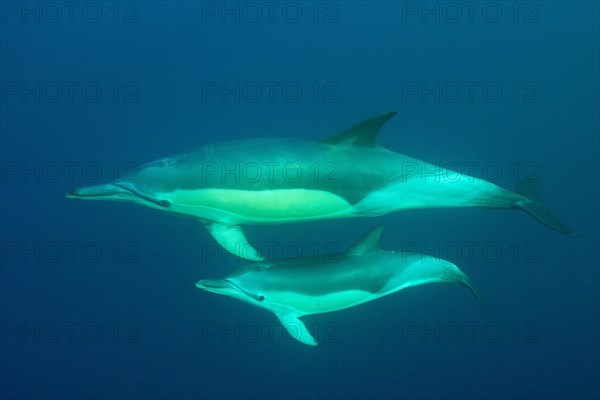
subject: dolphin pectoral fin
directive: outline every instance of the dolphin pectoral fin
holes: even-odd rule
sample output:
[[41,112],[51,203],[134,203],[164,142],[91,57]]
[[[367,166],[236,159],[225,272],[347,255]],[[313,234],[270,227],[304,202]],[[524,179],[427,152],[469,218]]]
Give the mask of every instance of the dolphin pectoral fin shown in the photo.
[[264,259],[254,247],[248,243],[240,226],[235,225],[231,225],[215,222],[205,223],[206,227],[215,240],[227,251],[239,257],[253,261],[262,261]]
[[517,202],[517,206],[525,211],[540,222],[557,231],[572,236],[577,236],[577,234],[572,231],[560,222],[546,206],[542,200],[538,192],[538,188],[539,178],[534,176],[530,177],[527,177],[520,182],[517,186],[516,192],[527,199],[527,200]]
[[314,346],[318,345],[318,343],[311,334],[308,330],[305,325],[296,315],[280,313],[276,315],[283,326],[291,337],[305,344],[309,345]]

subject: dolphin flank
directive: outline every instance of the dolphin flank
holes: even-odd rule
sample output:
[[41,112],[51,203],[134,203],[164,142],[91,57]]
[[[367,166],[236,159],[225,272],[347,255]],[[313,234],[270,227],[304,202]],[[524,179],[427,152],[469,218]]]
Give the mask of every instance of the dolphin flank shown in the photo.
[[493,208],[519,208],[554,230],[574,236],[573,232],[563,225],[543,203],[537,191],[538,177],[528,177],[519,184],[515,193],[487,181],[458,173],[394,152],[376,144],[376,137],[382,126],[397,113],[388,112],[363,121],[344,131],[321,140],[308,140],[289,138],[260,138],[215,143],[190,152],[148,163],[114,182],[76,189],[67,193],[67,198],[129,201],[164,211],[195,218],[206,226],[210,233],[226,250],[246,259],[261,260],[261,255],[248,243],[240,226],[246,224],[273,224],[342,218],[377,216],[400,210],[427,208],[482,207]]
[[379,240],[383,227],[376,227],[344,253],[338,254],[331,260],[315,262],[314,257],[304,257],[293,261],[277,260],[271,263],[255,262],[242,267],[221,279],[206,279],[198,281],[196,286],[204,290],[232,297],[274,313],[291,336],[303,343],[316,346],[317,341],[299,318],[305,315],[325,313],[356,306],[396,292],[409,287],[429,283],[449,283],[467,286],[483,304],[488,308],[471,281],[457,266],[448,261],[420,254],[384,251],[379,246]]

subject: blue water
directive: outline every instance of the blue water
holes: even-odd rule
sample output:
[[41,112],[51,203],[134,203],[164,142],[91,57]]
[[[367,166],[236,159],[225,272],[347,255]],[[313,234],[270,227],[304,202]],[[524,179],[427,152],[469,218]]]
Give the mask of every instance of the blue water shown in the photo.
[[[416,2],[274,2],[272,15],[267,3],[176,2],[52,2],[0,2],[1,146],[0,397],[9,399],[52,398],[487,398],[599,398],[599,350],[599,6],[597,2],[477,2],[472,10],[462,3]],[[540,193],[557,217],[581,236],[574,238],[554,232],[518,210],[418,210],[369,219],[245,227],[246,235],[262,247],[275,243],[273,255],[328,253],[332,243],[342,251],[377,224],[385,225],[381,246],[388,250],[414,249],[450,259],[474,280],[493,310],[488,314],[463,287],[432,285],[413,288],[349,310],[303,318],[320,337],[320,346],[310,347],[289,339],[269,312],[195,288],[197,279],[221,276],[243,264],[232,256],[209,253],[214,241],[198,223],[131,204],[66,200],[64,194],[73,187],[109,181],[134,165],[219,140],[271,136],[325,137],[370,116],[395,109],[399,113],[381,131],[378,143],[412,157],[456,167],[513,190],[518,180],[531,173],[541,176]]]

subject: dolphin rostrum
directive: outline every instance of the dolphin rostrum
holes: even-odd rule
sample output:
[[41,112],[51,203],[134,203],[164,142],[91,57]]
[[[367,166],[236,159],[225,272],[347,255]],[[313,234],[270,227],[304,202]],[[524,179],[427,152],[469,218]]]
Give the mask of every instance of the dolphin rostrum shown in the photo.
[[385,251],[379,247],[379,240],[383,227],[376,227],[349,249],[344,252],[324,261],[315,262],[314,257],[304,257],[292,260],[276,260],[270,263],[264,262],[254,262],[240,268],[221,279],[208,279],[197,281],[196,286],[204,290],[232,297],[273,312],[290,335],[301,342],[310,345],[317,345],[316,341],[299,317],[307,315],[325,313],[356,306],[396,292],[409,287],[429,283],[449,283],[467,286],[486,307],[485,303],[468,277],[455,265],[451,262],[422,254]]
[[240,228],[241,224],[271,224],[353,217],[377,216],[404,209],[465,207],[520,208],[551,228],[574,236],[546,207],[537,193],[538,178],[530,177],[522,181],[514,193],[487,181],[457,173],[392,151],[376,144],[376,136],[382,126],[397,113],[389,112],[371,118],[333,136],[320,140],[308,140],[284,138],[265,138],[231,141],[208,145],[194,151],[148,163],[114,182],[75,189],[66,194],[68,198],[120,200],[134,202],[165,211],[192,217],[202,222],[221,246],[238,256],[256,261],[264,258],[249,244]]

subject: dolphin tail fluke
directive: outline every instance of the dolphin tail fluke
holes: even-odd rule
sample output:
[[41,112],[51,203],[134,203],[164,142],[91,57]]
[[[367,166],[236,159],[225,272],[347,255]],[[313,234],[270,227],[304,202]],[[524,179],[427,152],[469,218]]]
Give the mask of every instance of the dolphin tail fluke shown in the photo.
[[66,193],[66,198],[83,199],[113,199],[118,196],[127,195],[128,192],[124,189],[118,186],[111,183],[103,184],[77,188],[71,190]]
[[539,177],[532,176],[524,179],[517,185],[516,193],[526,198],[526,200],[518,201],[516,205],[528,213],[537,220],[549,227],[559,232],[572,236],[577,236],[577,234],[572,231],[560,222],[546,206],[540,196],[538,190]]
[[236,225],[230,225],[216,222],[206,223],[205,225],[209,232],[218,243],[227,251],[239,257],[253,261],[262,261],[264,259],[254,247],[247,241],[241,228]]
[[462,279],[460,283],[461,284],[467,287],[475,296],[486,310],[491,313],[493,311],[492,310],[489,305],[485,300],[471,280],[468,276],[463,273]]

